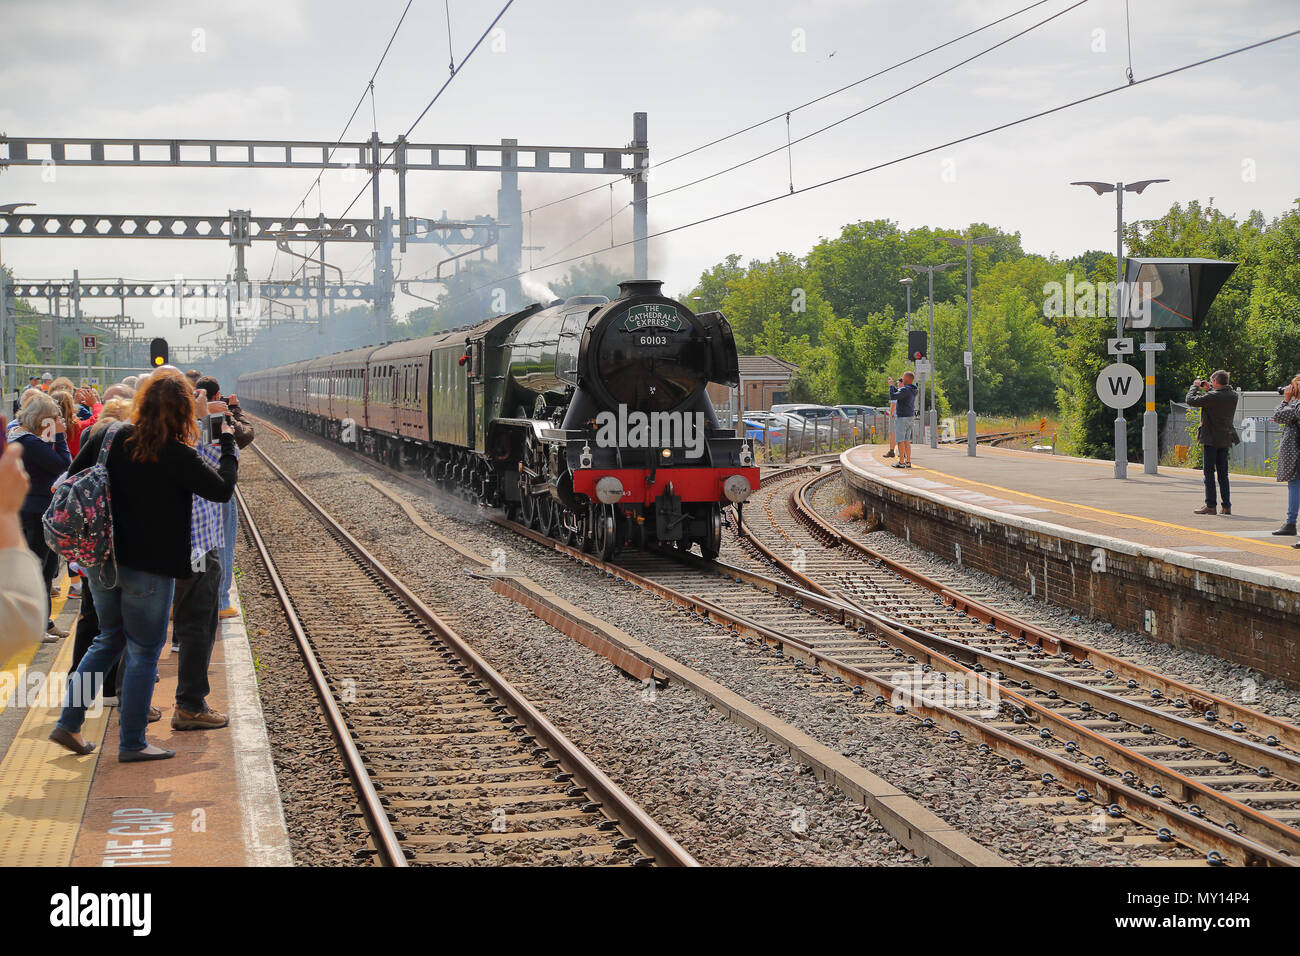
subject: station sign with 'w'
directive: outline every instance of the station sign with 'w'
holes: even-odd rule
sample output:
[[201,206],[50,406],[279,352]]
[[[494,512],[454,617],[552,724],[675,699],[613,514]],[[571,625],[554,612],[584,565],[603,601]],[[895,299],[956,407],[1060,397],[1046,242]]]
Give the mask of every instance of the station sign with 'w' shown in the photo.
[[1102,402],[1109,407],[1117,409],[1127,408],[1141,399],[1144,392],[1143,376],[1136,366],[1123,363],[1113,363],[1102,370],[1096,381],[1096,391]]

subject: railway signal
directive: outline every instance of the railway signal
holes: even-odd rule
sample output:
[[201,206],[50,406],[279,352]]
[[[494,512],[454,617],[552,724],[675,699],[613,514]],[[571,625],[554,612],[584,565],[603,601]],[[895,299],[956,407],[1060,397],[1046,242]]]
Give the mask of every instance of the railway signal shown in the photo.
[[167,364],[169,356],[169,350],[167,341],[161,337],[152,338],[150,345],[151,367],[157,368]]
[[919,360],[927,357],[928,353],[928,336],[925,330],[908,331],[908,352],[913,360]]

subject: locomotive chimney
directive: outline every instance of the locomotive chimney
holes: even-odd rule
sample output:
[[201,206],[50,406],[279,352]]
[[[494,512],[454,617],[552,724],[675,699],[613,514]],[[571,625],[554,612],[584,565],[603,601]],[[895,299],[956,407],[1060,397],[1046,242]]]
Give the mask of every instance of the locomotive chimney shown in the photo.
[[619,283],[620,298],[625,298],[637,296],[661,296],[661,289],[663,284],[661,280],[627,280]]

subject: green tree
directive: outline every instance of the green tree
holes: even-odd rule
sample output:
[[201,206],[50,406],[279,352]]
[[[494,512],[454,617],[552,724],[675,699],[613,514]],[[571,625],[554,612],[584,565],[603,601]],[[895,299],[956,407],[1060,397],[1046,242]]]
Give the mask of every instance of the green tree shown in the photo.
[[1300,208],[1293,208],[1273,221],[1260,239],[1258,246],[1259,260],[1249,300],[1249,312],[1255,339],[1263,358],[1262,389],[1284,384],[1300,372]]
[[[926,226],[904,232],[889,220],[873,220],[846,225],[836,239],[822,239],[809,254],[809,264],[819,277],[835,313],[849,318],[856,324],[862,324],[868,316],[891,308],[896,315],[905,311],[906,290],[899,280],[913,274],[904,269],[907,264],[933,264],[960,260],[964,266],[964,249],[958,249],[940,241],[940,235],[997,235],[997,242],[972,247],[972,270],[980,276],[999,262],[1016,259],[1023,255],[1018,234],[1006,235],[986,224],[976,223],[963,230],[932,230]],[[935,274],[935,301],[946,301],[966,294],[964,269]],[[923,276],[918,276],[915,290],[921,299],[929,294]]]

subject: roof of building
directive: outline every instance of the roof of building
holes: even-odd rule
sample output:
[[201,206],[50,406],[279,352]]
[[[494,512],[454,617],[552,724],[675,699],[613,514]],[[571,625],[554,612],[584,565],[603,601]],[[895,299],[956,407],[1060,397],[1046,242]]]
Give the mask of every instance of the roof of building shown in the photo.
[[740,374],[747,378],[775,378],[788,379],[798,370],[798,366],[770,355],[738,355],[738,365]]

